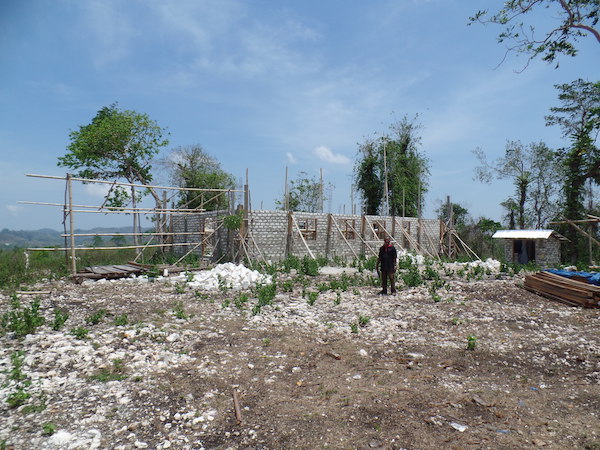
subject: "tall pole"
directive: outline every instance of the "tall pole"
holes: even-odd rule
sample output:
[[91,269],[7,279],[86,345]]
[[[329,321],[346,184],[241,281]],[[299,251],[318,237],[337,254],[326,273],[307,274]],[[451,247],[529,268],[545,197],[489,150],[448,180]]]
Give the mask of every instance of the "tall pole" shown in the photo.
[[384,167],[384,184],[385,200],[384,213],[386,216],[389,215],[389,200],[388,183],[387,166],[386,147],[387,139],[384,139],[383,144]]
[[320,197],[320,210],[319,212],[323,213],[323,202],[324,198],[323,187],[323,170],[324,169],[320,168],[320,187],[319,191]]
[[284,196],[284,208],[287,212],[289,209],[289,200],[288,181],[288,168],[286,165],[285,172],[285,177]]
[[73,211],[72,204],[73,206],[72,191],[72,175],[67,173],[68,203],[69,213],[70,235],[71,259],[71,267],[72,275],[75,276],[77,271],[76,264],[75,239],[74,234],[74,222]]

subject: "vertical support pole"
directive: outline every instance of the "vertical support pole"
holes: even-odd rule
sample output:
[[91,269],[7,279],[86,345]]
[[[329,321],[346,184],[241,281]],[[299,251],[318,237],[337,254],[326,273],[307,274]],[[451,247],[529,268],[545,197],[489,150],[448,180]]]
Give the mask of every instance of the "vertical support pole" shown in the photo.
[[447,237],[447,255],[450,259],[452,256],[452,232],[454,228],[453,223],[453,211],[452,204],[450,200],[450,196],[447,196],[447,214],[448,218]]
[[323,171],[321,167],[320,170],[320,180],[319,193],[320,199],[319,204],[320,202],[319,209],[319,213],[323,213],[324,196],[323,187]]
[[134,244],[136,247],[135,251],[138,256],[141,250],[139,247],[139,240],[138,227],[139,217],[137,211],[137,204],[135,188],[134,186],[131,186],[132,205],[133,209],[133,224]]
[[288,211],[287,214],[287,232],[286,241],[285,258],[289,257],[292,253],[293,237],[293,224],[292,211]]
[[[161,225],[161,232],[164,233],[161,237],[161,243],[166,245],[168,239],[166,234],[167,231],[168,211],[167,213],[168,205],[167,196],[167,192],[163,190],[163,196],[162,205],[163,211]],[[166,247],[161,247],[161,251],[163,255],[166,253]]]
[[288,168],[286,165],[285,172],[285,176],[284,195],[284,209],[285,211],[289,211],[289,199],[288,180]]
[[326,244],[325,255],[328,260],[330,259],[332,234],[332,224],[333,218],[331,213],[330,212],[327,216],[327,225]]
[[67,174],[68,203],[69,225],[70,242],[71,258],[71,271],[73,276],[75,276],[77,271],[76,262],[75,240],[74,233],[74,222],[73,211],[72,178],[72,174]]
[[362,254],[365,255],[367,250],[366,246],[365,241],[366,221],[366,216],[363,214],[361,217],[361,238],[362,246],[361,244],[362,250]]

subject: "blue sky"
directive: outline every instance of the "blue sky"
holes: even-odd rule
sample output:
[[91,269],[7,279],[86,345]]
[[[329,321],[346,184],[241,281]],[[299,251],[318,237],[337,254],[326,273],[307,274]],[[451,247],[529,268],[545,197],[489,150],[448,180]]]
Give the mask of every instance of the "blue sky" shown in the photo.
[[[283,194],[286,165],[292,179],[301,171],[317,177],[322,168],[325,180],[333,184],[331,212],[349,211],[352,174],[359,141],[388,131],[390,124],[406,115],[420,115],[422,151],[430,160],[431,174],[424,215],[429,218],[447,195],[467,208],[474,217],[484,216],[500,220],[500,203],[513,192],[510,182],[496,182],[488,186],[473,180],[476,161],[471,150],[481,146],[492,160],[502,155],[507,140],[521,140],[524,144],[542,140],[554,149],[566,145],[558,129],[545,126],[544,116],[558,103],[555,85],[581,78],[596,82],[600,73],[600,45],[590,37],[579,42],[580,54],[575,58],[562,58],[558,69],[537,59],[519,74],[527,58],[510,55],[502,65],[505,48],[495,42],[499,27],[467,24],[469,15],[501,1],[483,0],[302,0],[153,0],[9,0],[0,4],[0,229],[62,228],[62,213],[58,207],[23,205],[17,201],[62,202],[65,188],[62,182],[25,177],[25,173],[64,176],[65,169],[56,166],[57,158],[65,154],[70,131],[89,123],[99,109],[117,101],[120,108],[146,113],[171,133],[169,149],[198,143],[238,179],[243,179],[248,168],[253,208],[274,208],[274,201]],[[78,215],[75,227],[115,224],[116,216]],[[98,193],[88,187],[78,187],[76,203],[100,204]],[[551,19],[540,15],[540,23]]]

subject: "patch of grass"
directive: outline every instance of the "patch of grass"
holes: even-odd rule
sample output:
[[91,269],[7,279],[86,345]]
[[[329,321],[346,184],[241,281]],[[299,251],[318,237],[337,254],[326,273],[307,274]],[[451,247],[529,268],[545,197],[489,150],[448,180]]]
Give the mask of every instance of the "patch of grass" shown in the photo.
[[89,333],[89,329],[82,327],[75,327],[70,330],[70,334],[71,334],[76,338],[80,340],[85,340],[87,337]]
[[54,331],[58,331],[62,329],[69,317],[68,313],[60,309],[55,309],[54,312],[54,319],[51,326]]
[[54,423],[50,422],[48,422],[43,424],[42,429],[42,434],[46,436],[50,436],[56,433],[57,427]]
[[471,350],[471,351],[475,350],[475,349],[477,345],[477,337],[473,335],[469,335],[468,337],[467,335],[467,350]]
[[253,307],[252,312],[253,315],[259,314],[263,306],[271,305],[277,291],[277,287],[275,282],[269,283],[271,284],[260,285],[255,288],[255,292],[258,300],[255,306]]
[[418,267],[411,265],[408,270],[400,274],[400,276],[407,287],[415,287],[419,286],[423,284],[423,280],[419,271]]
[[106,316],[109,312],[105,309],[99,309],[99,310],[85,318],[85,322],[89,325],[96,325],[102,321]]
[[122,381],[126,379],[125,369],[123,359],[117,358],[112,361],[112,367],[109,369],[104,369],[98,373],[89,377],[90,380],[103,382],[116,381]]
[[246,293],[240,292],[234,299],[234,304],[236,308],[241,309],[245,308],[246,305],[249,299],[249,295]]
[[113,324],[116,326],[125,326],[129,324],[129,319],[127,314],[120,314],[122,315],[117,315],[114,319]]
[[357,322],[354,322],[350,324],[351,333],[356,334],[360,333],[359,332],[359,326]]
[[20,303],[15,294],[11,298],[11,309],[3,314],[0,318],[0,327],[5,331],[14,332],[15,337],[19,338],[35,333],[36,329],[45,323],[45,319],[39,312],[40,306],[40,302],[39,298],[34,299],[28,307],[23,307]]
[[31,394],[27,392],[25,387],[19,387],[13,392],[8,395],[6,400],[9,408],[13,409],[23,405],[31,398]]
[[371,319],[371,317],[369,316],[359,315],[358,319],[358,323],[360,327],[366,327],[370,321]]
[[186,283],[182,283],[179,282],[175,283],[175,293],[180,294],[184,294],[186,289]]
[[308,298],[307,301],[310,306],[313,306],[316,302],[317,298],[318,300],[319,292],[317,291],[308,291],[307,294]]
[[183,302],[175,302],[173,305],[172,312],[174,316],[178,319],[186,320],[190,317],[189,316],[184,310]]

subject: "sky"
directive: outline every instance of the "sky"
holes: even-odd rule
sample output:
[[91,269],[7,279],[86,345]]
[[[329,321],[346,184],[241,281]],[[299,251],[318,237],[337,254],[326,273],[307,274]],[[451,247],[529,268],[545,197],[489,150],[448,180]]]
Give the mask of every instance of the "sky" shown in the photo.
[[[557,127],[546,127],[544,118],[553,106],[559,106],[556,84],[568,83],[578,78],[596,82],[600,73],[600,45],[591,37],[580,39],[578,57],[560,57],[558,68],[537,59],[525,68],[527,57],[510,54],[505,59],[506,45],[497,43],[498,25],[467,25],[475,11],[502,4],[499,0],[120,0],[4,0],[0,6],[0,229],[31,230],[45,227],[61,230],[63,217],[62,208],[18,202],[64,203],[65,181],[25,176],[35,174],[64,177],[67,169],[57,166],[58,157],[66,155],[70,133],[89,123],[98,110],[117,101],[119,108],[146,114],[169,132],[170,143],[161,156],[180,146],[200,145],[237,179],[244,182],[247,170],[253,208],[273,209],[284,192],[286,166],[291,180],[304,172],[334,185],[324,209],[334,213],[350,212],[353,171],[359,143],[388,132],[391,125],[406,116],[420,122],[421,151],[430,161],[430,176],[423,217],[431,218],[447,196],[468,209],[472,216],[502,220],[501,202],[513,193],[510,181],[494,181],[490,186],[474,180],[475,148],[481,147],[491,160],[502,157],[507,139],[527,143],[543,141],[553,149],[568,145]],[[128,224],[130,219],[116,215],[75,214],[75,228]],[[103,192],[98,186],[77,184],[74,189],[74,204],[101,205]],[[534,18],[541,27],[553,19],[546,12]],[[169,183],[165,172],[155,174],[155,183]]]

